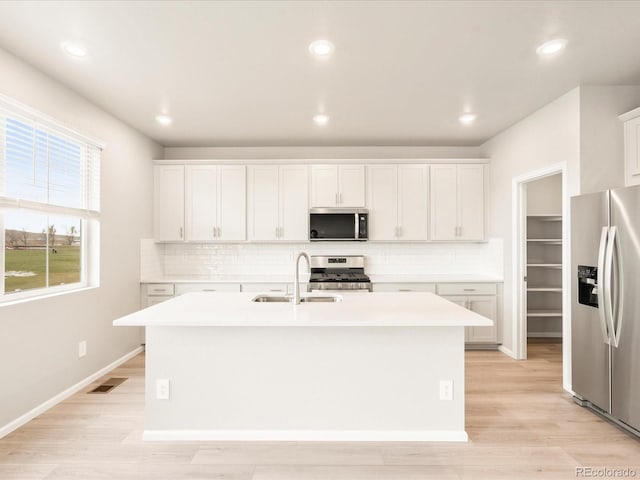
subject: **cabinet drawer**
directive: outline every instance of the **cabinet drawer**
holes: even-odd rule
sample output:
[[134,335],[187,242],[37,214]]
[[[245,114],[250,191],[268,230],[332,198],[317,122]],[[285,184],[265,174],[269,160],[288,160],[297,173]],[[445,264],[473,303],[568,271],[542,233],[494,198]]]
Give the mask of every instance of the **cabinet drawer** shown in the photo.
[[149,307],[163,302],[171,299],[175,297],[171,296],[148,296],[146,300],[146,307]]
[[181,295],[186,293],[195,292],[240,292],[240,284],[228,283],[199,283],[195,284],[176,284],[176,295]]
[[272,292],[287,293],[287,283],[242,283],[242,292],[246,292],[267,293]]
[[435,284],[421,283],[373,283],[373,292],[427,292],[436,293],[436,288]]
[[147,295],[151,296],[166,295],[174,295],[174,284],[169,283],[165,284],[147,284],[146,289]]
[[448,284],[437,284],[437,293],[440,295],[495,295],[497,292],[496,284],[486,283],[452,283]]

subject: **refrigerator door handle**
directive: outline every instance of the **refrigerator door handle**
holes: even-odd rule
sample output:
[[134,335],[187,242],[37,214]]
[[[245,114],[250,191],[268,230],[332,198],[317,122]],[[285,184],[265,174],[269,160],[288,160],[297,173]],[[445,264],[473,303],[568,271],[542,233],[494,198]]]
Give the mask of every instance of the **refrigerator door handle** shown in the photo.
[[598,260],[597,280],[598,292],[598,312],[603,340],[604,344],[610,344],[610,339],[607,326],[606,312],[607,295],[605,281],[605,258],[608,242],[608,227],[602,227],[599,249]]
[[[610,344],[615,347],[618,347],[619,343],[621,324],[623,316],[623,302],[624,298],[622,281],[623,281],[621,256],[619,250],[619,244],[617,234],[617,227],[614,226],[609,228],[609,240],[607,246],[606,259],[607,269],[605,273],[606,294],[608,298],[608,307],[607,311],[608,315],[608,327],[610,334],[611,340]],[[617,292],[616,298],[617,304],[615,310],[613,307],[613,294],[612,283],[614,268],[614,252],[616,261],[615,268],[616,268]]]

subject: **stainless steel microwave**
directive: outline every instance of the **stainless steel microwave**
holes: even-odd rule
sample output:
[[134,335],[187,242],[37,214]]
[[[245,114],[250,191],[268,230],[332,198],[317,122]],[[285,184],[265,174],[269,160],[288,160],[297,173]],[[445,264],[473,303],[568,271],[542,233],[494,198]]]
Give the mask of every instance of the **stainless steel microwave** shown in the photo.
[[312,208],[310,211],[309,224],[310,230],[309,237],[310,241],[366,241],[368,238],[368,210],[359,208]]

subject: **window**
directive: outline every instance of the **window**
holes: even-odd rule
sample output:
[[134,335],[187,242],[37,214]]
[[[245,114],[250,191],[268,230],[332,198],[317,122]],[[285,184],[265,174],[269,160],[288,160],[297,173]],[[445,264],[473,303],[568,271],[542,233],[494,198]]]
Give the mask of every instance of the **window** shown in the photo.
[[100,146],[37,113],[0,99],[0,223],[2,244],[0,302],[80,288],[96,283],[89,280],[97,277],[97,233],[99,229],[99,188]]

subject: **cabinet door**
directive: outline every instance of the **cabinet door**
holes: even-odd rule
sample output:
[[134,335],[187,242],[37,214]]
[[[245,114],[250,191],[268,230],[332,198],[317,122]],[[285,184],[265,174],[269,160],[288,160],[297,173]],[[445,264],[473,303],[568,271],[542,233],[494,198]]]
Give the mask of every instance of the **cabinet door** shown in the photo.
[[177,241],[184,240],[184,167],[180,165],[160,165],[154,167],[154,235],[156,240],[161,241]]
[[334,165],[313,165],[311,168],[311,207],[333,207],[338,206],[338,166]]
[[186,217],[185,221],[186,233],[186,239],[192,241],[211,241],[216,239],[216,229],[217,223],[216,212],[218,208],[218,166],[185,166],[186,184],[185,200],[186,208]]
[[625,168],[625,186],[640,185],[640,117],[636,117],[625,122],[624,128]]
[[398,238],[401,240],[427,240],[428,236],[428,166],[424,165],[400,165],[397,170],[398,184]]
[[220,166],[218,172],[218,196],[219,200],[217,213],[218,223],[218,240],[237,241],[241,241],[246,239],[246,170],[245,166]]
[[308,167],[303,165],[280,166],[280,220],[279,224],[280,228],[279,235],[280,240],[291,241],[308,241],[309,237],[309,231],[308,227],[309,213],[308,200],[309,194],[308,181]]
[[457,240],[457,179],[457,165],[431,165],[430,196],[431,240]]
[[397,202],[398,194],[397,167],[393,165],[375,165],[367,167],[367,207],[369,211],[369,221],[368,228],[369,240],[396,240],[398,229],[397,215],[398,207]]
[[278,166],[249,166],[248,195],[249,199],[248,210],[249,239],[267,241],[277,240],[278,236],[279,191],[278,184]]
[[485,221],[484,212],[484,200],[485,196],[484,187],[484,165],[458,165],[458,183],[457,187],[458,197],[458,209],[457,213],[458,221],[458,240],[484,240],[484,225]]
[[339,165],[338,205],[341,207],[364,207],[365,203],[365,165]]
[[467,327],[468,335],[467,341],[470,343],[488,343],[490,344],[497,343],[497,297],[493,296],[470,296],[468,301],[470,310],[494,321],[494,325],[487,327]]
[[439,295],[442,297],[466,309],[468,309],[468,297],[464,296]]

